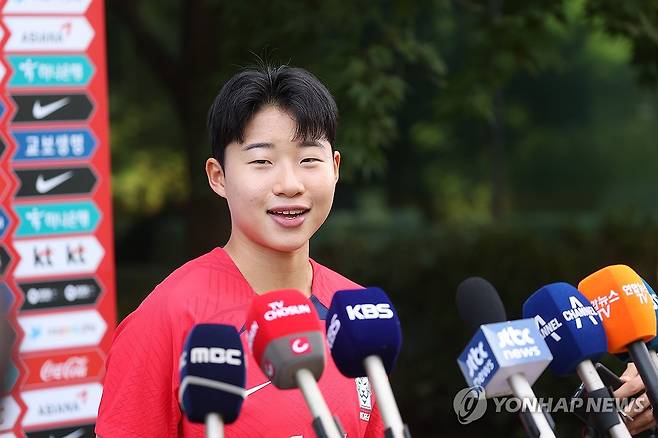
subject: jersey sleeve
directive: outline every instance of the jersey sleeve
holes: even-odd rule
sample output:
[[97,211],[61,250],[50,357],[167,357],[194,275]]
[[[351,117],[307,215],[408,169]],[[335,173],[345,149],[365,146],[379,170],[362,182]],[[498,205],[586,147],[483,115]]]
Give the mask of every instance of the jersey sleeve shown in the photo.
[[174,391],[173,372],[173,354],[172,331],[166,300],[146,299],[138,309],[126,318],[117,328],[108,356],[102,397],[96,427],[96,434],[102,438],[122,437],[126,436],[137,437],[176,436],[181,414]]

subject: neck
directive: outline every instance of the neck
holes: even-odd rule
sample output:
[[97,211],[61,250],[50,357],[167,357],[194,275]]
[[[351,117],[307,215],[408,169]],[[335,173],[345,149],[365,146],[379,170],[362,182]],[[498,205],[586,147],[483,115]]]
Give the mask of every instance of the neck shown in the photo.
[[224,248],[256,294],[262,294],[269,291],[287,288],[299,289],[306,297],[311,296],[311,287],[313,274],[309,259],[309,243],[292,252],[279,252],[257,244],[233,232]]

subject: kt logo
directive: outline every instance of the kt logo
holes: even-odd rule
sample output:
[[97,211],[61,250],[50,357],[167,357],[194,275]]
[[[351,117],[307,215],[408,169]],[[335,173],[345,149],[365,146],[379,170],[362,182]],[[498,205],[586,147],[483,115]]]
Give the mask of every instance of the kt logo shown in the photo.
[[84,254],[85,250],[82,244],[77,245],[72,247],[68,245],[66,246],[67,256],[67,264],[85,264]]
[[52,251],[50,247],[46,246],[45,248],[41,249],[37,249],[37,247],[34,247],[34,266],[52,266],[52,261],[51,257],[52,255]]

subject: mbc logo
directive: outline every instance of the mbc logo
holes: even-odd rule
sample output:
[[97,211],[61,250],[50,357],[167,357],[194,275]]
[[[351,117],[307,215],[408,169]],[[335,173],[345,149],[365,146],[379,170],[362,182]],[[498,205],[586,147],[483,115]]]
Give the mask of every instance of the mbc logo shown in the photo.
[[241,362],[242,351],[235,349],[226,349],[218,347],[195,347],[191,349],[190,357],[191,363],[202,363],[227,364],[237,366],[241,365],[242,361]]

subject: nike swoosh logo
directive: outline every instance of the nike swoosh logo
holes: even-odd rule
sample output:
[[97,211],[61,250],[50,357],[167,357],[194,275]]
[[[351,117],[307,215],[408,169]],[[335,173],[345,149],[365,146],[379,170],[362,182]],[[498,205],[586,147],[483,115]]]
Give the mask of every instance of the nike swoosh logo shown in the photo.
[[[60,438],[78,438],[84,435],[85,432],[84,429],[79,429],[66,435]],[[51,433],[49,437],[50,438],[55,438]]]
[[43,194],[49,192],[66,181],[73,177],[73,171],[68,171],[64,173],[46,180],[41,174],[37,176],[36,185],[36,189],[38,193]]
[[265,387],[271,383],[271,381],[267,381],[262,384],[256,386],[245,391],[245,396],[248,396],[257,391]]
[[70,102],[70,97],[65,97],[49,104],[42,106],[40,100],[36,101],[33,106],[32,113],[33,117],[38,120],[42,119],[46,117],[65,106]]

